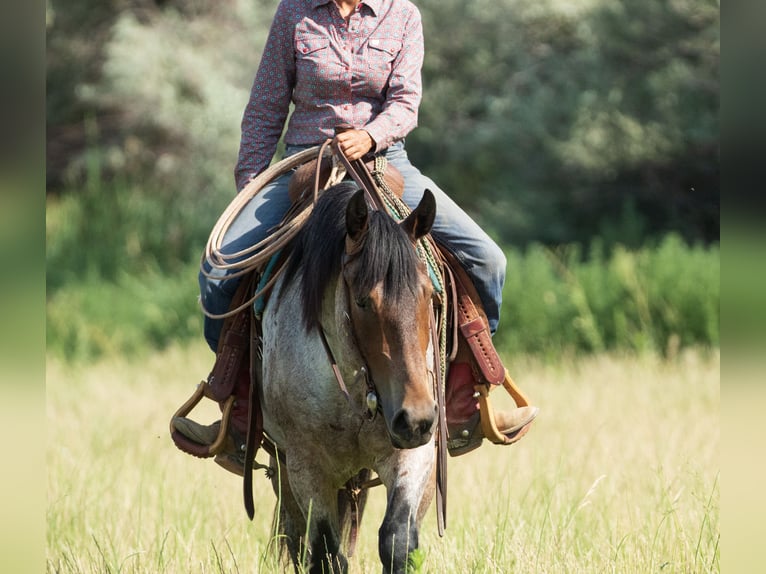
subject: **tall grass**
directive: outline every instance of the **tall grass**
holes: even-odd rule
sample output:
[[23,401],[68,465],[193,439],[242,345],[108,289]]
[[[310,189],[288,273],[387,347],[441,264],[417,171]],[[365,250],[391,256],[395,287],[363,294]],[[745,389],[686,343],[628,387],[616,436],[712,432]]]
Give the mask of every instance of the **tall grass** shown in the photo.
[[[603,355],[545,363],[521,356],[509,362],[519,383],[542,411],[529,435],[512,447],[485,445],[473,453],[449,460],[447,532],[442,540],[436,532],[434,508],[430,510],[421,533],[422,573],[465,573],[720,572],[719,527],[719,354],[682,351],[669,361],[651,353],[626,357]],[[183,349],[176,346],[138,361],[111,358],[88,365],[67,363],[54,356],[49,357],[47,386],[48,446],[47,570],[59,573],[167,573],[280,572],[270,529],[274,496],[265,477],[255,477],[256,519],[249,523],[242,507],[240,479],[213,464],[181,454],[169,441],[167,419],[210,366],[211,354],[202,343]],[[372,491],[350,573],[378,572],[377,530],[383,515],[385,492],[379,487]],[[206,404],[196,416],[203,421],[217,418],[216,408]],[[506,401],[499,391],[492,394],[498,408]]]

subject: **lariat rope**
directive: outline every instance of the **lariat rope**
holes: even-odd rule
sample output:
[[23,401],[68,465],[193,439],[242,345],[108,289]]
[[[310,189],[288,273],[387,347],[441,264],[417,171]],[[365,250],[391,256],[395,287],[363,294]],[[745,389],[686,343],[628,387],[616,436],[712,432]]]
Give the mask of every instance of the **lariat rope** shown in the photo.
[[[313,199],[301,211],[278,227],[262,241],[235,253],[226,253],[222,251],[226,234],[234,221],[248,203],[269,183],[293,169],[320,156],[324,156],[331,141],[328,139],[324,144],[300,152],[284,159],[268,168],[249,182],[237,195],[221,215],[210,233],[200,265],[202,275],[212,279],[230,279],[242,276],[262,267],[294,238],[307,221],[318,198],[318,186],[315,182]],[[280,273],[278,272],[248,300],[236,308],[221,314],[215,314],[206,309],[200,298],[200,304],[203,314],[212,319],[223,319],[234,315],[247,308],[272,287]],[[208,272],[204,266],[206,261],[212,269],[228,271],[224,277]]]
[[[294,238],[307,221],[318,199],[321,158],[333,154],[329,149],[332,140],[328,139],[320,146],[313,147],[283,159],[269,167],[249,182],[237,195],[220,216],[210,233],[200,265],[202,275],[212,279],[230,279],[243,276],[255,270],[260,270]],[[230,227],[245,207],[269,182],[318,157],[312,200],[291,218],[289,212],[285,221],[263,240],[249,247],[233,253],[223,253],[224,238]],[[392,191],[384,178],[388,160],[382,156],[377,156],[371,174],[381,193],[381,197],[391,216],[398,221],[403,220],[412,210]],[[431,240],[422,237],[417,243],[417,253],[425,263],[437,293],[446,296],[443,278],[439,271],[442,267]],[[248,308],[265,293],[269,291],[281,274],[283,266],[264,284],[257,289],[253,296],[237,307],[221,314],[213,313],[205,308],[201,298],[200,303],[203,314],[212,319],[225,319]],[[443,377],[446,370],[447,313],[441,312],[438,316],[439,359]],[[208,272],[205,266],[206,261],[212,269],[228,271],[224,277]],[[332,176],[324,187],[334,183]]]
[[[200,265],[202,275],[212,279],[230,279],[243,276],[255,270],[260,270],[294,238],[307,221],[318,199],[321,158],[333,154],[328,148],[333,141],[329,138],[320,146],[316,146],[283,159],[269,167],[249,182],[237,195],[221,215],[210,233]],[[233,223],[248,203],[270,182],[299,166],[319,157],[314,183],[312,200],[291,218],[288,212],[285,221],[263,240],[236,253],[224,253],[222,249],[226,234]],[[394,219],[401,221],[412,211],[390,188],[384,177],[388,161],[382,156],[376,156],[371,174],[381,193],[381,198]],[[439,271],[442,267],[431,240],[422,237],[417,243],[417,253],[425,263],[437,293],[442,297],[446,296],[444,280]],[[262,286],[257,289],[253,296],[237,307],[221,314],[213,313],[205,308],[201,298],[200,303],[203,314],[212,319],[225,319],[248,308],[265,293],[269,291],[281,274],[284,265]],[[446,372],[447,326],[447,313],[441,312],[438,317],[439,358],[442,376]],[[224,278],[207,271],[205,261],[212,269],[228,271]],[[332,176],[324,188],[334,183]]]

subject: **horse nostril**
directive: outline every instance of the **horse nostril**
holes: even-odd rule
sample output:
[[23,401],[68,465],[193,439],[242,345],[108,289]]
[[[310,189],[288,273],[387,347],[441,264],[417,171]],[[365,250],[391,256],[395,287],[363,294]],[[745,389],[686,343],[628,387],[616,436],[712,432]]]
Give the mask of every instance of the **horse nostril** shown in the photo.
[[428,412],[425,416],[421,416],[413,417],[411,412],[403,408],[396,414],[392,420],[391,427],[392,435],[395,435],[399,441],[406,443],[410,443],[410,447],[418,446],[429,439],[436,419],[436,414]]
[[394,434],[405,440],[410,440],[412,433],[409,422],[409,417],[407,411],[402,409],[395,416],[392,422],[391,427]]

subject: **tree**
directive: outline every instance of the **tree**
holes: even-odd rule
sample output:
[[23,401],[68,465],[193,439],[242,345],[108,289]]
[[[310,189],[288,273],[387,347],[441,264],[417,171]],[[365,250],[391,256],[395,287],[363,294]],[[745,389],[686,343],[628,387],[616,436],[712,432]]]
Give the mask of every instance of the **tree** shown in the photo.
[[594,1],[577,4],[552,0],[532,5],[514,0],[468,2],[424,0],[422,8],[426,30],[425,94],[420,127],[410,138],[410,151],[446,189],[476,214],[504,241],[518,243],[539,240],[549,243],[587,240],[596,233],[634,243],[673,228],[691,239],[715,240],[718,236],[718,107],[719,15],[717,3],[706,0],[683,2],[623,0],[619,2]]

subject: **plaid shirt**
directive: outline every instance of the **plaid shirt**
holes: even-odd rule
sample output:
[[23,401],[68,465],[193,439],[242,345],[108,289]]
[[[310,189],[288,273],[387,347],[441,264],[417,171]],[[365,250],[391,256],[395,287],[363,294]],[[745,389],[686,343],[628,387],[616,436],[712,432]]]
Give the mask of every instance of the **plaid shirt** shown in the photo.
[[243,117],[241,142],[235,177],[238,191],[269,165],[288,116],[290,101],[295,105],[285,136],[286,143],[294,145],[315,145],[334,135],[334,126],[342,122],[367,131],[375,142],[375,151],[380,151],[406,136],[417,124],[417,115],[422,91],[420,74],[423,60],[423,39],[420,12],[409,0],[362,0],[346,24],[333,0],[282,0],[277,9]]

